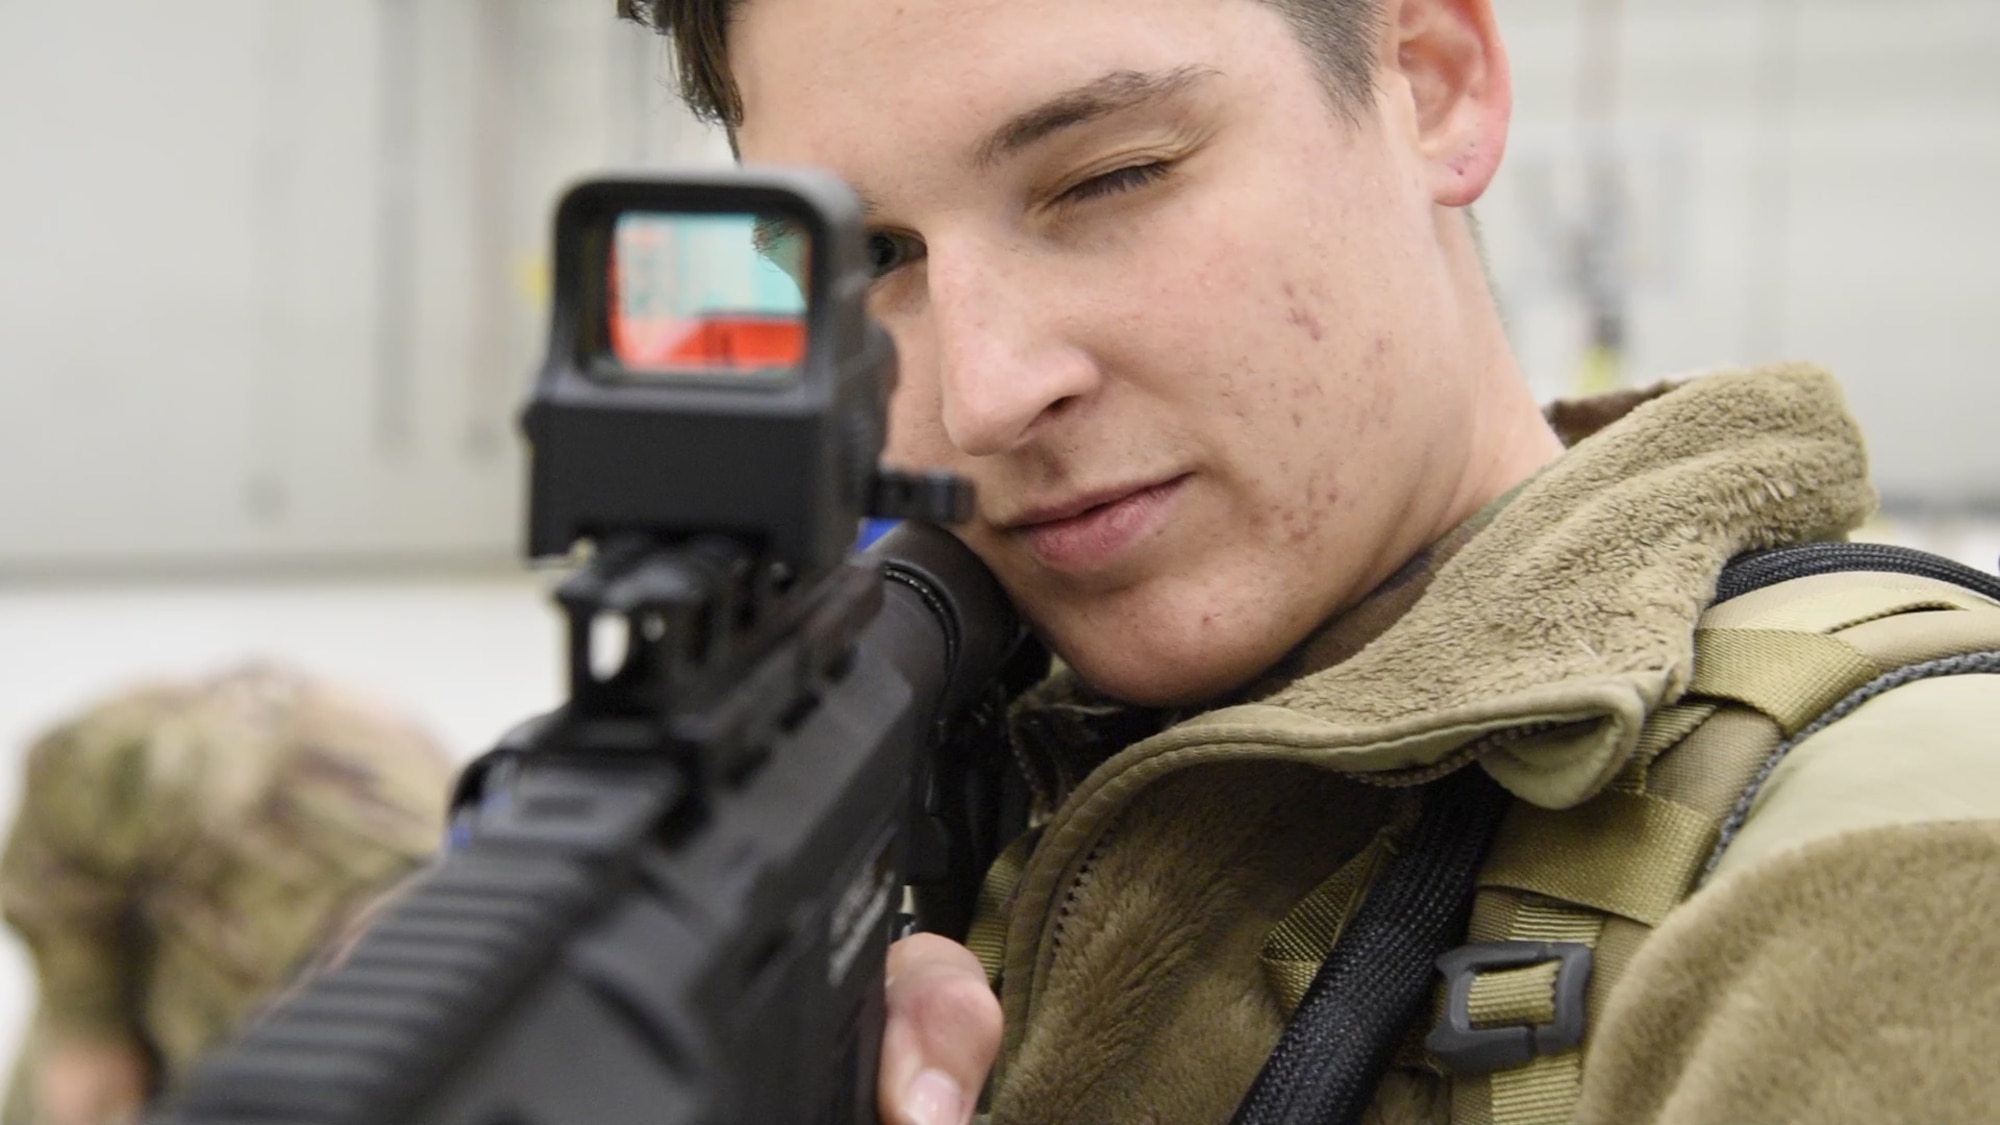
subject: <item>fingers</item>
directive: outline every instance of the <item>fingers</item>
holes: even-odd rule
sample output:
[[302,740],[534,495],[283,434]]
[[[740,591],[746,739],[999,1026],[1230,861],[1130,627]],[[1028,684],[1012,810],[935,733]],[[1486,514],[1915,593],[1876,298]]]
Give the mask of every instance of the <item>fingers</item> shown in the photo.
[[145,1053],[136,1043],[120,1038],[55,1043],[43,1048],[37,1069],[36,1085],[39,1119],[52,1125],[124,1125],[137,1120],[145,1104],[151,1069]]
[[915,934],[891,945],[887,976],[888,1019],[884,1035],[878,1100],[885,1125],[967,1125],[1000,1045],[1002,1022],[1000,1006],[976,957],[963,946],[932,934]]

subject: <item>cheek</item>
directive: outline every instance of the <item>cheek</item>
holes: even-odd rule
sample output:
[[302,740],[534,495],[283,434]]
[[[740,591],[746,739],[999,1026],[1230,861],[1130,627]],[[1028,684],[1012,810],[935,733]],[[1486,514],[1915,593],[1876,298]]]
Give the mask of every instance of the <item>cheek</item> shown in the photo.
[[1218,408],[1209,415],[1219,439],[1227,442],[1249,536],[1290,556],[1322,560],[1353,532],[1362,534],[1395,489],[1387,487],[1400,459],[1400,416],[1411,406],[1396,369],[1399,352],[1389,329],[1364,334],[1346,330],[1374,320],[1328,293],[1325,275],[1304,271],[1290,281],[1268,282],[1250,315],[1262,328],[1249,372],[1219,392]]
[[938,382],[927,345],[916,331],[892,321],[888,325],[896,348],[897,376],[888,411],[888,435],[883,460],[904,469],[942,469],[951,465],[952,451],[943,429]]
[[883,456],[885,462],[906,469],[936,468],[936,412],[929,402],[935,398],[911,380],[903,379],[890,400],[888,415],[888,431]]

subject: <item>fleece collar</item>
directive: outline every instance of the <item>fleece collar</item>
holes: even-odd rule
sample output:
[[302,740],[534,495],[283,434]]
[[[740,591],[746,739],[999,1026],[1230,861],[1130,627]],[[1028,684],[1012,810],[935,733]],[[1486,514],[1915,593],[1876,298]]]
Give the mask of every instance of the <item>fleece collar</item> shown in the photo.
[[1874,508],[1861,436],[1832,377],[1808,365],[1780,365],[1699,378],[1644,401],[1588,437],[1521,489],[1484,529],[1439,569],[1421,600],[1360,652],[1252,703],[1210,711],[1136,743],[1082,780],[1051,827],[1084,830],[1161,772],[1204,761],[1247,756],[1310,762],[1390,783],[1424,780],[1474,757],[1518,797],[1551,809],[1572,806],[1599,792],[1629,757],[1648,713],[1680,696],[1691,675],[1694,626],[1726,561],[1740,552],[1792,542],[1843,537]]

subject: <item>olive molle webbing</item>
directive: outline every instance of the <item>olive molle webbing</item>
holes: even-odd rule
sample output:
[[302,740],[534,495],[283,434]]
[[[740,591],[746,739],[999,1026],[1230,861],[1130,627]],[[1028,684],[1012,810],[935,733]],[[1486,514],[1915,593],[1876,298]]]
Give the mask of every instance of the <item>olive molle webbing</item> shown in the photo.
[[1331,1125],[1361,1120],[1396,1055],[1401,1033],[1425,1007],[1431,964],[1462,929],[1477,870],[1513,798],[1480,769],[1463,769],[1431,785],[1421,815],[1370,891],[1343,926],[1254,1083],[1231,1118],[1231,1125]]
[[1695,890],[1740,828],[1764,779],[1794,746],[1884,691],[1919,678],[2000,669],[2000,581],[1933,556],[1875,545],[1815,544],[1746,556],[1725,572],[1717,602],[1697,624],[1693,678],[1685,697],[1651,716],[1631,762],[1607,790],[1581,806],[1557,812],[1515,802],[1482,866],[1466,946],[1442,958],[1437,1018],[1426,1041],[1430,1065],[1452,1078],[1454,1125],[1548,1125],[1572,1121],[1591,1036],[1609,995],[1637,950],[1668,912]]

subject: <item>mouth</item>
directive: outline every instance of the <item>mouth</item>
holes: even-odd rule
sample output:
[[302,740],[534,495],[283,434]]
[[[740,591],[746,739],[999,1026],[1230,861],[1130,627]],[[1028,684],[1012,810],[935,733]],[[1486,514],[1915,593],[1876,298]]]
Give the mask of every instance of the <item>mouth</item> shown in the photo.
[[1172,504],[1190,475],[1183,475],[1135,486],[1126,486],[1070,498],[1032,510],[1002,527],[1019,538],[1042,565],[1057,571],[1075,574],[1105,569],[1166,525]]

